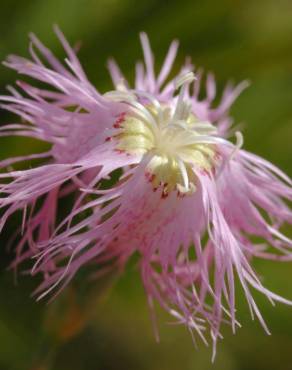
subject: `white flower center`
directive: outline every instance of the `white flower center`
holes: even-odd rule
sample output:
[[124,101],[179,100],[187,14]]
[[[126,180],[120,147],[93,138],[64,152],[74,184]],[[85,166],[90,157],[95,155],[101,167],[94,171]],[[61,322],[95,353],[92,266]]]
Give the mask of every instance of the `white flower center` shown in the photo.
[[167,196],[170,191],[176,190],[180,194],[192,194],[196,188],[196,178],[193,168],[209,172],[214,168],[218,152],[216,148],[216,138],[217,130],[211,123],[201,121],[192,113],[191,104],[186,97],[186,91],[188,84],[194,80],[194,75],[190,72],[178,79],[177,86],[180,90],[179,95],[169,104],[160,103],[156,98],[147,93],[133,90],[128,91],[123,88],[106,94],[106,96],[116,101],[125,103],[129,106],[128,110],[120,115],[115,123],[116,132],[114,136],[117,140],[117,149],[123,151],[134,154],[150,155],[151,159],[147,167],[146,174],[148,180],[152,182],[154,191],[161,187],[163,196]]

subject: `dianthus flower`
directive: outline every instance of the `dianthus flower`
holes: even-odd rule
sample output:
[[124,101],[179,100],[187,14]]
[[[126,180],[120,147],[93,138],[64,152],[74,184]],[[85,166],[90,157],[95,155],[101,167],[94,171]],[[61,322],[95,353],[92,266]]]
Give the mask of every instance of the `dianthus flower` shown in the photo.
[[[88,80],[74,52],[58,28],[56,32],[67,54],[66,67],[32,34],[30,49],[32,60],[10,55],[4,65],[46,84],[45,90],[17,81],[20,91],[10,87],[11,96],[1,96],[2,107],[20,116],[21,122],[1,126],[0,136],[26,136],[49,143],[51,148],[47,152],[8,159],[0,162],[1,168],[9,170],[0,174],[2,180],[0,206],[3,210],[0,225],[2,229],[8,217],[18,210],[23,210],[23,219],[13,267],[30,257],[36,260],[30,273],[43,275],[43,281],[37,290],[39,298],[63,288],[74,276],[81,267],[89,263],[95,265],[98,275],[112,269],[121,269],[134,253],[140,255],[139,266],[150,306],[156,301],[177,320],[199,335],[205,343],[210,337],[215,349],[222,322],[229,322],[234,332],[239,325],[235,313],[235,277],[240,281],[252,315],[257,317],[267,332],[269,332],[249,289],[254,288],[265,295],[270,301],[291,302],[275,294],[264,287],[250,263],[253,257],[276,260],[291,260],[292,241],[281,233],[280,228],[284,222],[291,223],[292,214],[286,202],[292,198],[291,180],[279,169],[267,161],[242,149],[243,135],[232,128],[232,120],[229,116],[230,106],[246,86],[245,82],[235,87],[228,84],[218,105],[214,106],[216,88],[213,74],[207,74],[204,99],[199,93],[203,75],[188,60],[174,80],[168,78],[177,52],[178,42],[172,42],[158,77],[154,71],[154,59],[147,36],[142,32],[141,39],[145,64],[137,63],[135,85],[132,89],[113,60],[108,63],[115,90],[102,94],[96,90]],[[62,220],[56,221],[60,211],[60,199],[71,195],[72,207]],[[40,159],[42,164],[27,170],[12,170],[13,163]],[[111,178],[110,186],[104,187],[104,180]],[[260,244],[253,243],[254,237],[265,241]]]

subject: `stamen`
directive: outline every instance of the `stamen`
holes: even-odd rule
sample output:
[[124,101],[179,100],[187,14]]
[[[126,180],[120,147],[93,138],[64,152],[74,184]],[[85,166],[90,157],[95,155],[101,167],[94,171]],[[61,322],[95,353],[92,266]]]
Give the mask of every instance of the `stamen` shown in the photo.
[[230,158],[229,160],[233,159],[236,154],[241,148],[243,146],[243,142],[244,142],[243,136],[241,132],[237,131],[236,133],[235,131],[236,142],[235,147],[230,156]]
[[115,91],[110,91],[104,94],[104,97],[106,97],[112,100],[119,102],[124,102],[128,103],[136,100],[136,96],[135,95],[130,93],[127,91],[117,90],[113,90]]
[[[240,150],[243,145],[244,140],[243,137],[242,133],[238,131],[235,132],[236,139],[236,143],[231,153],[227,159],[223,164],[217,174],[217,179],[222,174],[224,169],[229,161],[231,161],[239,150]],[[226,139],[226,141],[229,145],[233,145],[230,143],[229,143]]]
[[150,111],[142,104],[137,101],[137,98],[135,94],[130,91],[129,92],[119,91],[114,90],[116,91],[111,91],[104,94],[104,96],[112,100],[119,102],[124,103],[129,105],[131,109],[131,113],[135,113],[140,117],[147,123],[151,123],[151,125],[155,128],[157,128],[157,123],[155,119],[153,117]]
[[175,84],[175,88],[178,89],[182,86],[184,85],[188,85],[192,82],[197,79],[194,73],[190,71],[184,74],[183,74],[176,79]]
[[188,191],[189,189],[189,180],[187,172],[186,167],[182,160],[178,159],[178,165],[180,169],[184,184],[185,189]]
[[151,102],[157,111],[158,117],[158,123],[160,124],[162,120],[162,111],[160,102],[152,95],[146,92],[138,90],[130,90],[134,92],[135,92],[137,96],[146,98],[147,99]]
[[[176,81],[175,85],[176,89],[180,88],[180,90],[173,118],[174,121],[184,117],[188,115],[190,111],[191,105],[186,103],[184,100],[184,97],[187,86],[195,80],[196,78],[193,72],[187,72],[179,77]],[[182,114],[185,113],[187,114]]]
[[117,90],[122,92],[126,92],[128,91],[126,85],[125,80],[124,78],[120,78],[120,79],[116,86]]

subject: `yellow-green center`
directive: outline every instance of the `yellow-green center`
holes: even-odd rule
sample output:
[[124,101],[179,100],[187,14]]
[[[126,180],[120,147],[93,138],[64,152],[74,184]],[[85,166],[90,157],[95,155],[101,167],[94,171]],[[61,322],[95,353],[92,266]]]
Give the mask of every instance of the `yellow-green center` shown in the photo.
[[[125,112],[120,115],[114,125],[116,131],[114,135],[117,142],[117,150],[136,155],[147,156],[148,162],[145,175],[152,184],[154,191],[161,187],[163,197],[176,190],[179,195],[192,194],[196,189],[197,171],[210,172],[215,168],[218,155],[218,144],[233,145],[217,135],[217,130],[210,122],[199,119],[193,112],[192,105],[188,90],[189,85],[196,79],[192,72],[187,72],[176,78],[175,88],[179,90],[179,94],[170,98],[167,103],[159,101],[157,97],[145,91],[131,90],[121,83],[120,89],[104,94],[107,98],[125,105]],[[237,134],[237,143],[234,150],[242,144],[242,135]]]
[[[182,194],[189,194],[194,192],[196,180],[193,168],[208,171],[212,170],[216,156],[216,146],[207,142],[201,141],[201,137],[206,137],[206,133],[215,132],[216,130],[209,122],[200,122],[193,113],[188,112],[187,117],[178,117],[184,119],[173,119],[174,113],[170,107],[160,105],[159,109],[152,105],[145,105],[144,108],[143,116],[131,111],[120,116],[116,123],[118,144],[117,149],[123,151],[133,154],[140,154],[144,155],[149,154],[151,158],[146,171],[146,176],[152,184],[154,190],[161,186],[163,187],[163,194],[166,195],[171,191],[176,190]],[[148,119],[148,114],[151,119]]]

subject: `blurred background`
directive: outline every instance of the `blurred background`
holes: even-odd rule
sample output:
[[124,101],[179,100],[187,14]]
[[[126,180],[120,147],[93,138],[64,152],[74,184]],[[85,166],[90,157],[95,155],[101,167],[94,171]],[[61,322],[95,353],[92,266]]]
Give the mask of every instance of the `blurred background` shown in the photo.
[[[116,58],[129,80],[133,81],[135,60],[142,58],[138,37],[139,31],[147,31],[159,68],[171,40],[178,37],[181,45],[175,67],[177,72],[186,55],[191,56],[195,64],[215,73],[220,92],[228,79],[238,82],[249,78],[251,84],[234,105],[232,112],[236,122],[245,124],[245,147],[270,160],[292,176],[292,4],[291,0],[139,0],[1,0],[0,27],[0,59],[11,53],[27,56],[28,34],[31,30],[62,59],[64,55],[51,27],[57,22],[71,43],[82,41],[79,57],[91,81],[103,92],[112,87],[105,66],[108,56]],[[267,336],[257,322],[252,322],[242,292],[238,294],[239,317],[244,326],[233,336],[229,327],[223,329],[224,340],[219,343],[215,365],[211,363],[211,350],[200,343],[196,351],[189,334],[184,327],[169,325],[170,318],[158,308],[161,343],[155,342],[142,284],[134,260],[121,278],[111,277],[103,281],[89,282],[80,274],[67,290],[53,303],[37,302],[29,296],[38,283],[37,279],[19,275],[17,284],[7,267],[14,254],[6,249],[7,241],[14,231],[19,219],[17,215],[9,223],[1,237],[0,306],[0,369],[7,370],[185,370],[288,370],[292,369],[292,308],[279,305],[272,307],[263,297],[255,295],[273,336]],[[292,264],[285,264],[254,261],[267,287],[292,300]],[[0,140],[0,158],[41,149],[42,144],[27,140],[10,139]],[[0,89],[3,94],[6,86],[18,78],[15,73],[0,66]],[[1,110],[0,123],[12,122],[12,117]]]

